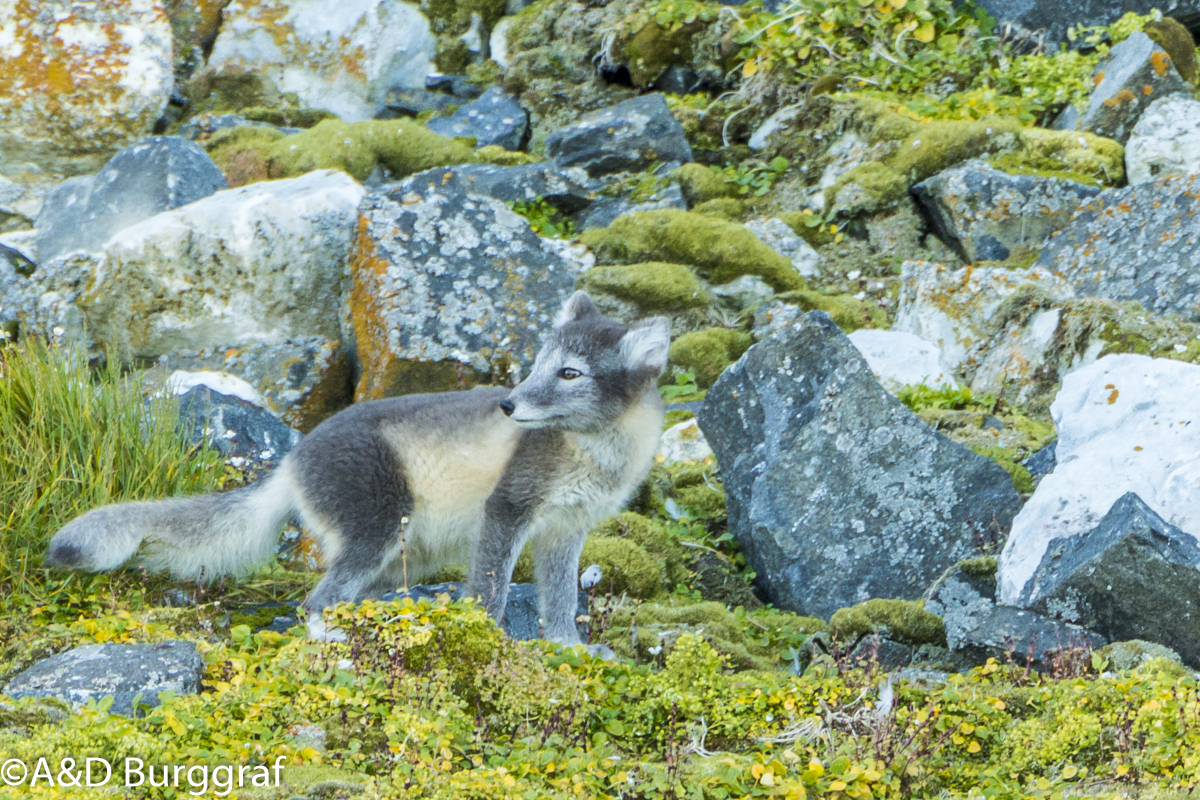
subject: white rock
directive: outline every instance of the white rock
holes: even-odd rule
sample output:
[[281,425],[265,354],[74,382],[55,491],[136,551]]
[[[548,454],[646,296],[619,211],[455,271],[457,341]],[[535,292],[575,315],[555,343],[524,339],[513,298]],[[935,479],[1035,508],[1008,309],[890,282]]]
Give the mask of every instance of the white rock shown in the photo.
[[940,362],[940,352],[937,347],[913,334],[896,331],[861,329],[851,333],[848,338],[863,355],[876,378],[885,388],[894,393],[904,386],[923,384],[932,388],[952,388],[958,385],[949,372]]
[[697,423],[696,419],[692,418],[679,423],[664,431],[661,436],[659,453],[656,459],[659,463],[701,462],[713,456],[713,452]]
[[1126,146],[1125,157],[1128,180],[1131,185],[1147,182],[1167,176],[1200,173],[1200,102],[1183,95],[1171,95],[1157,100],[1148,107],[1138,121]]
[[499,20],[492,29],[489,40],[489,53],[490,59],[506,69],[509,65],[507,33],[512,23],[512,17],[507,16]]
[[803,105],[798,104],[785,107],[775,112],[756,128],[747,143],[752,150],[759,150],[766,147],[772,134],[783,128],[800,113]]
[[224,21],[208,63],[214,69],[235,66],[257,71],[272,79],[282,92],[296,94],[305,105],[330,111],[349,122],[370,119],[389,88],[422,88],[437,47],[429,23],[414,4],[384,0],[236,0],[224,10]]
[[745,223],[745,227],[755,234],[760,240],[791,261],[793,265],[802,276],[809,277],[817,275],[821,257],[816,250],[800,237],[781,219],[772,217],[752,220]]
[[1015,520],[1000,560],[999,585],[1001,602],[1014,603],[1041,560],[1051,539],[1089,533],[1122,495],[1133,491],[1159,515],[1200,541],[1200,401],[1200,366],[1131,354],[1109,355],[1067,376],[1050,410],[1059,435],[1055,470],[1045,477]]
[[176,370],[166,379],[165,388],[172,394],[181,396],[197,386],[204,386],[217,393],[238,398],[254,405],[265,408],[266,404],[261,395],[244,379],[226,372],[206,370],[194,371]]

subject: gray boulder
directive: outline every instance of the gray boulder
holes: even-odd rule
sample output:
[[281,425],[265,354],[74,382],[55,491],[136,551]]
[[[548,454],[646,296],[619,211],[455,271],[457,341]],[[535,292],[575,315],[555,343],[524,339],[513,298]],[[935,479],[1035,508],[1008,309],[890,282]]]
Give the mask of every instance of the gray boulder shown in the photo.
[[1044,41],[1052,51],[1060,44],[1066,42],[1068,28],[1080,26],[1106,26],[1118,20],[1127,13],[1147,14],[1158,8],[1193,29],[1200,24],[1200,2],[1196,0],[1175,0],[1165,4],[1159,0],[1083,0],[1069,4],[1051,0],[980,0],[979,5],[998,21],[1001,28],[1012,28],[1017,35],[1034,36]]
[[477,194],[445,193],[436,185],[404,189],[394,185],[365,196],[359,207],[360,228],[351,258],[351,283],[344,325],[355,341],[362,374],[354,396],[359,400],[419,392],[452,390],[484,382],[519,380],[530,368],[544,334],[587,263],[568,242],[540,238],[523,218],[499,201]]
[[[501,627],[510,638],[518,640],[530,640],[539,638],[541,631],[539,622],[540,616],[538,605],[538,588],[536,584],[510,584],[507,605]],[[456,582],[413,586],[406,592],[392,592],[381,596],[384,601],[408,596],[414,599],[427,598],[433,599],[442,594],[449,594],[452,600],[459,600],[463,595],[463,584]],[[586,615],[588,611],[588,598],[586,593],[579,591],[576,617]],[[583,640],[587,641],[587,629],[585,624],[577,623]]]
[[1136,32],[1112,49],[1106,59],[1097,66],[1095,74],[1099,80],[1089,99],[1089,106],[1082,112],[1072,105],[1068,105],[1052,125],[1055,129],[1084,131],[1114,139],[1124,145],[1130,137],[1137,122],[1147,108],[1158,99],[1177,93],[1190,95],[1191,87],[1179,76],[1168,54],[1143,33]]
[[74,249],[97,250],[115,233],[162,212],[188,204],[227,187],[224,175],[202,148],[194,143],[178,137],[154,136],[120,150],[95,177],[70,179],[48,195],[37,219],[39,261],[43,263]]
[[378,119],[388,119],[400,117],[414,117],[426,111],[441,111],[452,105],[457,105],[461,102],[450,95],[417,88],[400,88],[390,90],[385,96],[380,108],[374,116]]
[[193,642],[168,641],[156,644],[131,645],[107,644],[80,646],[38,662],[12,679],[3,693],[11,697],[57,697],[74,704],[85,704],[90,699],[100,700],[111,695],[114,699],[109,713],[129,716],[134,714],[134,699],[138,700],[138,709],[157,706],[159,692],[170,691],[180,694],[199,693],[206,664]]
[[782,608],[826,618],[836,610],[872,598],[918,599],[949,566],[1004,538],[1021,503],[1008,474],[992,462],[935,432],[877,383],[860,353],[826,314],[812,311],[749,349],[709,390],[698,421],[717,456],[728,498],[729,523],[770,601]]
[[448,137],[475,137],[477,146],[498,145],[508,150],[521,150],[529,134],[528,114],[513,97],[507,94],[499,87],[490,87],[481,97],[457,109],[451,116],[432,119],[426,124],[429,129],[440,135]]
[[1027,609],[998,605],[980,620],[980,624],[962,635],[953,651],[968,664],[983,664],[991,657],[1003,662],[1010,658],[1020,667],[1027,664],[1038,670],[1052,669],[1056,658],[1071,658],[1070,650],[1082,654],[1106,645],[1108,640],[1101,635],[1075,625],[1054,621]]
[[564,213],[574,213],[586,208],[592,203],[596,193],[587,174],[577,169],[561,169],[549,161],[527,165],[508,167],[485,164],[465,164],[431,169],[405,178],[400,184],[401,191],[424,191],[432,188],[442,193],[473,193],[488,196],[506,203],[517,201],[532,202],[540,198]]
[[1010,174],[994,168],[985,161],[973,160],[944,171],[914,186],[912,190],[933,231],[967,263],[979,261],[1004,261],[1016,250],[1039,251],[1053,233],[1067,224],[1073,211],[1083,202],[1098,195],[1101,189],[1064,179]]
[[1020,604],[1053,618],[1085,626],[1115,640],[1143,639],[1175,649],[1187,664],[1200,667],[1200,548],[1195,539],[1161,518],[1131,491],[1120,498],[1090,533],[1052,541],[1035,573],[1020,596]]
[[192,443],[206,442],[239,469],[258,471],[274,468],[301,439],[300,432],[290,428],[267,410],[239,398],[217,392],[205,386],[196,386],[180,397],[180,422]]
[[687,210],[687,204],[681,188],[678,184],[670,184],[654,195],[636,202],[628,197],[599,197],[584,211],[576,215],[576,228],[581,231],[607,227],[620,216],[638,212],[662,209],[672,209]]
[[932,587],[925,601],[925,610],[942,617],[948,646],[953,652],[963,645],[967,634],[980,626],[990,617],[996,606],[996,583],[994,573],[990,576],[980,575],[959,567],[943,577]]
[[1164,315],[1175,314],[1200,322],[1200,282],[1195,278],[1200,270],[1200,175],[1174,177],[1121,189],[1104,191],[1075,211],[1071,222],[1043,248],[1036,265],[1065,278],[1079,295],[1096,296],[1118,301],[1138,300],[1150,312]]
[[657,92],[627,100],[610,107],[587,114],[576,121],[551,133],[545,141],[546,154],[563,166],[580,166],[593,176],[625,171],[639,171],[656,162],[692,162],[692,153],[682,127],[671,114],[664,97]]

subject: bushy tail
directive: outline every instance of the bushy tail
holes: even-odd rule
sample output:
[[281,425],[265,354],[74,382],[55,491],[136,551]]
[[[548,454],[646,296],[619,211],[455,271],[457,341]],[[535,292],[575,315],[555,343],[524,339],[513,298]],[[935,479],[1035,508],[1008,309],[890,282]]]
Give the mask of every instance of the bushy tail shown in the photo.
[[280,529],[295,506],[296,495],[287,462],[256,484],[229,492],[148,502],[132,502],[102,507],[78,516],[54,535],[44,565],[91,571],[111,570],[127,562],[145,542],[140,562],[152,571],[168,571],[179,578],[210,579],[223,575],[240,573],[271,558]]

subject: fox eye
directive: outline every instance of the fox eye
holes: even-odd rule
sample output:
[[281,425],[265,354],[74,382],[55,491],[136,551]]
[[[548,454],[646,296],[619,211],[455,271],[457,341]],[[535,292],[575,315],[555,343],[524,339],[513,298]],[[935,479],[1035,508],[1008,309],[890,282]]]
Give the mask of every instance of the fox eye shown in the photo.
[[582,372],[576,369],[568,367],[564,367],[558,371],[558,377],[565,380],[573,380],[583,376]]

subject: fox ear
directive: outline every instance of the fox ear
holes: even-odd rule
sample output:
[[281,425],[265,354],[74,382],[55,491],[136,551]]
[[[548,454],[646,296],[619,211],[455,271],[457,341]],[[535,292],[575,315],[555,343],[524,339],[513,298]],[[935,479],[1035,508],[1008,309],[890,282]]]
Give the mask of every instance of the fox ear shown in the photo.
[[660,372],[666,367],[670,343],[670,330],[666,319],[659,317],[639,323],[629,330],[620,341],[620,349],[626,368],[630,370],[651,369]]
[[558,328],[570,322],[577,321],[590,316],[599,316],[599,312],[585,291],[576,291],[566,300],[554,322],[554,327]]

